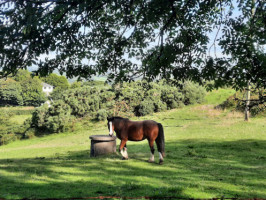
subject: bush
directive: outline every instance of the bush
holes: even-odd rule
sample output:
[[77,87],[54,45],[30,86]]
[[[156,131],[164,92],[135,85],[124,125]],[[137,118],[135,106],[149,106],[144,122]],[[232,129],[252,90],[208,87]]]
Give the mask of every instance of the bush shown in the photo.
[[179,93],[179,88],[178,88],[171,86],[164,85],[162,89],[162,93],[161,97],[162,101],[166,103],[168,109],[172,109],[180,107],[182,107],[183,95],[180,91]]
[[78,81],[76,81],[72,83],[70,87],[71,89],[80,88],[82,86],[82,82]]
[[[229,97],[221,104],[217,106],[216,107],[216,108],[225,109],[237,110],[238,111],[244,112],[245,108],[245,101],[241,101],[245,98],[245,91],[237,91],[235,94]],[[263,104],[257,104],[256,101],[254,102],[251,100],[258,100],[259,98],[259,92],[257,91],[252,91],[251,95],[251,99],[250,106],[251,106],[250,111],[251,116],[256,116],[258,115],[265,116],[266,110],[265,105]]]
[[4,134],[0,135],[0,145],[4,145],[9,143],[13,141],[16,141],[18,139],[16,135],[17,134],[11,133],[13,134]]
[[83,116],[97,112],[100,108],[100,104],[102,108],[105,106],[101,105],[107,102],[102,102],[101,96],[101,92],[102,91],[97,88],[87,87],[82,87],[80,88],[68,90],[63,94],[62,99],[64,102],[70,106],[72,110],[71,114],[77,117],[83,117]]
[[27,130],[24,134],[23,138],[26,139],[30,139],[35,137],[35,129],[33,128],[31,128]]
[[243,108],[241,109],[239,105],[238,104],[238,103],[235,99],[235,95],[231,96],[225,101],[221,104],[215,107],[218,108],[223,109],[227,109],[242,110],[243,112]]
[[159,101],[155,103],[154,104],[155,108],[155,112],[161,112],[167,110],[167,104],[165,102]]
[[58,100],[60,100],[61,99],[63,94],[64,94],[65,91],[60,89],[61,88],[55,88],[54,90],[53,88],[52,94],[51,92],[49,98],[53,99],[53,101]]
[[259,115],[263,117],[266,117],[266,109],[265,105],[260,104],[260,105],[255,106],[250,109],[250,112],[252,116],[256,116]]
[[[37,109],[33,114],[32,122],[35,127],[53,132],[62,132],[68,127],[73,126],[75,122],[75,118],[78,118],[87,116],[99,120],[105,120],[108,115],[119,115],[125,117],[130,117],[134,115],[141,116],[151,114],[154,112],[160,112],[169,109],[178,108],[183,106],[184,96],[179,87],[170,85],[163,81],[158,83],[142,81],[135,81],[137,82],[114,84],[112,88],[102,84],[90,86],[93,82],[83,83],[81,87],[66,90],[61,94],[58,93],[58,100],[55,100],[51,107],[43,106]],[[196,89],[200,87],[192,83],[188,83],[185,86],[186,96],[189,102],[200,102],[202,99],[205,93],[201,91],[199,93]]]
[[49,115],[48,105],[46,104],[44,104],[44,105],[40,107],[35,109],[32,115],[32,125],[37,128],[40,129],[45,129],[46,122]]
[[55,102],[49,109],[47,105],[45,105],[36,109],[33,114],[32,121],[33,126],[39,129],[45,130],[45,129],[51,132],[61,132],[69,130],[74,119],[75,119],[74,116],[71,116],[71,107],[61,100]]
[[144,116],[150,114],[152,114],[154,112],[155,108],[155,107],[152,101],[148,100],[144,100],[143,103],[142,101],[138,107],[136,107],[136,115],[139,116]]
[[98,121],[102,121],[106,120],[107,116],[108,116],[108,112],[104,109],[100,109],[97,113],[96,118]]
[[114,116],[122,116],[128,118],[134,116],[134,114],[131,107],[129,106],[127,102],[123,101],[116,101],[113,109],[112,112]]
[[200,84],[196,84],[190,81],[185,81],[183,85],[182,93],[184,94],[184,104],[186,105],[190,104],[203,103],[206,94],[206,90],[201,86],[198,85]]
[[125,103],[127,106],[125,107],[128,107],[128,112],[134,112],[136,106],[138,106],[143,100],[145,95],[142,82],[138,81],[136,82],[126,83],[114,85],[113,88],[115,95],[115,100],[121,102]]

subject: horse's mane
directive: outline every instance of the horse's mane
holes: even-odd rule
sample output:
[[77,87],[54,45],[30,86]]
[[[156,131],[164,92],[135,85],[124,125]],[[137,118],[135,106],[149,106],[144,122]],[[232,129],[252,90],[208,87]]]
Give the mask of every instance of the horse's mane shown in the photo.
[[107,117],[108,122],[109,121],[112,121],[116,119],[126,121],[130,121],[128,120],[130,119],[117,116],[113,116],[115,117],[109,117],[111,118]]
[[114,119],[118,119],[125,120],[130,120],[128,118],[118,117],[120,116],[116,116],[112,118]]

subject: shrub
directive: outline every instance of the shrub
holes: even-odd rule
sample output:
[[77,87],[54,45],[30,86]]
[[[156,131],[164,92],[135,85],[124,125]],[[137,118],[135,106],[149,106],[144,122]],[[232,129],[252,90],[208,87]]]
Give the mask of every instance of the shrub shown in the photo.
[[126,83],[114,85],[113,88],[115,95],[115,100],[117,101],[126,103],[129,109],[129,110],[127,111],[132,112],[134,111],[136,106],[137,106],[143,101],[145,94],[144,95],[145,90],[143,88],[142,82],[138,81],[136,82]]
[[[237,91],[235,94],[227,98],[224,102],[217,106],[215,107],[217,108],[224,109],[228,109],[235,110],[243,112],[245,109],[245,101],[242,101],[245,97],[246,94],[245,91]],[[259,92],[257,91],[252,91],[251,95],[251,99],[250,106],[251,106],[250,110],[250,114],[253,116],[255,116],[260,115],[265,116],[266,111],[265,106],[264,104],[259,104],[255,101],[255,102],[251,100],[257,100],[259,99]]]
[[40,107],[35,109],[32,115],[32,125],[37,128],[41,129],[45,129],[46,121],[49,115],[48,106],[49,105],[45,104],[44,105]]
[[27,130],[24,134],[23,138],[26,139],[30,139],[35,137],[35,129],[33,128],[31,128]]
[[184,103],[185,105],[199,103],[203,103],[206,94],[206,90],[201,86],[199,86],[199,84],[194,83],[190,81],[185,81],[183,85],[182,93],[184,94]]
[[250,112],[252,116],[262,115],[260,116],[265,117],[266,117],[266,106],[262,104],[255,106],[250,109]]
[[165,102],[159,101],[155,103],[154,104],[155,108],[155,112],[161,112],[167,110],[167,104]]
[[[69,89],[58,95],[58,100],[54,100],[54,102],[50,108],[43,106],[37,109],[33,114],[32,122],[35,127],[53,132],[60,132],[65,130],[68,126],[72,126],[75,122],[75,118],[78,118],[87,116],[99,120],[105,120],[108,115],[119,115],[125,117],[130,117],[133,115],[142,116],[169,109],[178,108],[183,106],[184,95],[181,92],[180,88],[175,86],[170,85],[162,81],[158,83],[142,81],[135,81],[137,82],[115,84],[111,87],[102,84],[90,86],[94,82],[83,83],[81,87]],[[191,83],[189,85],[184,87],[187,94],[187,99],[192,102],[196,98],[195,102],[199,102],[203,96],[202,92],[195,93],[192,100],[190,93],[196,92],[196,85]],[[199,93],[202,96],[198,97]]]
[[182,104],[183,99],[183,95],[180,91],[179,93],[179,88],[173,87],[174,86],[169,86],[165,85],[167,86],[163,86],[162,90],[162,94],[161,97],[162,101],[166,103],[168,109],[172,109],[176,108],[181,107],[183,103]]
[[148,100],[144,100],[143,103],[142,101],[138,107],[136,107],[136,115],[139,116],[144,116],[150,114],[152,114],[154,112],[155,108],[155,107],[152,101]]
[[116,101],[112,111],[114,112],[112,112],[114,116],[121,116],[129,118],[130,117],[134,116],[134,114],[131,107],[126,103],[128,102],[122,101]]
[[70,87],[72,89],[76,88],[80,88],[82,86],[82,82],[78,81],[76,81],[72,83]]
[[108,112],[104,109],[100,109],[97,113],[96,118],[98,121],[102,121],[106,120],[107,116],[108,116]]
[[4,134],[0,135],[0,145],[4,145],[9,143],[13,141],[16,141],[17,139],[17,138],[16,134],[12,133],[13,134]]
[[39,129],[48,130],[51,132],[62,132],[68,130],[68,128],[72,126],[71,125],[74,119],[74,116],[71,116],[71,107],[61,100],[55,102],[49,109],[47,105],[45,105],[36,109],[33,114],[32,121],[33,126]]
[[89,87],[82,87],[80,88],[68,90],[63,94],[62,99],[64,102],[70,106],[72,110],[71,114],[78,117],[82,117],[89,114],[96,112],[100,109],[101,99],[100,89]]
[[235,99],[235,95],[231,96],[221,104],[215,107],[218,108],[224,109],[228,109],[243,110],[241,109],[240,108],[237,101]]

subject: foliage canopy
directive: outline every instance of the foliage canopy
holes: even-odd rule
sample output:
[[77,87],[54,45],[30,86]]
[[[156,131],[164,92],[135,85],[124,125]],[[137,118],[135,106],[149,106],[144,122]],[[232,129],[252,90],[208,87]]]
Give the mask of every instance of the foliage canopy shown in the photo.
[[[213,0],[207,1],[203,0],[195,1],[188,0],[176,1],[146,0],[114,1],[104,0],[100,1],[90,0],[14,0],[10,1],[0,1],[0,24],[1,28],[0,35],[0,65],[2,69],[1,76],[16,72],[18,68],[24,68],[34,65],[38,66],[37,72],[41,75],[47,75],[57,68],[61,73],[65,72],[68,77],[78,76],[87,78],[97,74],[108,74],[109,78],[119,81],[128,80],[138,77],[150,79],[162,78],[181,80],[191,79],[200,83],[210,79],[215,81],[215,87],[231,84],[238,89],[244,88],[250,82],[260,86],[266,87],[265,53],[263,49],[265,42],[265,1],[249,0],[223,0],[219,1]],[[209,33],[216,29],[220,31],[221,36],[215,38],[219,43],[225,56],[219,57],[208,55]],[[48,56],[49,53],[56,54],[54,58]],[[40,60],[40,56],[47,57]],[[237,16],[237,10],[241,13]]]

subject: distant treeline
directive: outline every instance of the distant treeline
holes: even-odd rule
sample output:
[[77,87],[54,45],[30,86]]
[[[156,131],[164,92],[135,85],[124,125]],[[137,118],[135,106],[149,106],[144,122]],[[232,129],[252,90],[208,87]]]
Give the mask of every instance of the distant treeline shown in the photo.
[[42,91],[42,81],[55,86],[54,93],[58,93],[60,91],[68,89],[70,86],[65,76],[59,76],[53,73],[46,77],[42,78],[35,76],[30,72],[26,70],[19,70],[15,76],[11,76],[6,79],[0,79],[0,105],[3,106],[11,105],[14,106],[39,106],[47,100],[46,94]]

